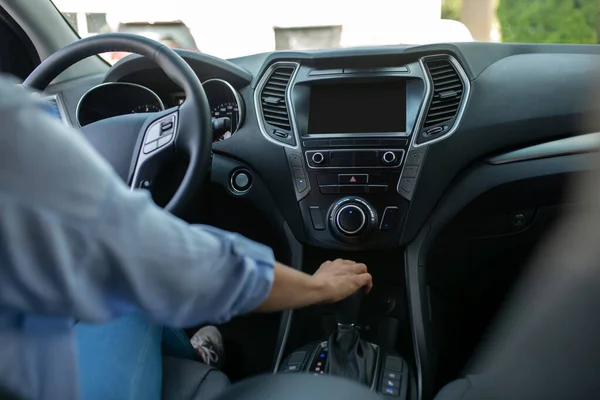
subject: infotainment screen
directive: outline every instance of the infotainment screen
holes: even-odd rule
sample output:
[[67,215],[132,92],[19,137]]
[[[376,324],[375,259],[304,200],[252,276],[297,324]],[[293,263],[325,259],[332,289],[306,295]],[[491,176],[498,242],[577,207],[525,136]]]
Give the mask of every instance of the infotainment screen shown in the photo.
[[358,133],[406,132],[406,81],[394,81],[381,82],[321,84],[311,86],[308,122],[308,134]]

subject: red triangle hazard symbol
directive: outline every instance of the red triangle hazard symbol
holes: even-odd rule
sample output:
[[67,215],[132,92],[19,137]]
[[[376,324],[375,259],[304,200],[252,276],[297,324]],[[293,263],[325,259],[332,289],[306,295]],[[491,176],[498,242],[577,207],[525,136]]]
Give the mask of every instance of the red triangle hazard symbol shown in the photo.
[[350,183],[356,183],[357,181],[355,177],[353,175],[350,180]]

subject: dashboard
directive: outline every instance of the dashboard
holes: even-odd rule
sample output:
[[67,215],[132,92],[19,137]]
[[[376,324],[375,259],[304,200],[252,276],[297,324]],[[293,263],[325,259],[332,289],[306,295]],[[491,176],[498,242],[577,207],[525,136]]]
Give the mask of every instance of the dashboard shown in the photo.
[[[411,243],[456,180],[471,166],[487,164],[487,158],[570,137],[575,133],[595,133],[597,126],[579,127],[573,123],[598,110],[580,94],[588,92],[600,54],[595,46],[556,46],[471,43],[267,53],[225,61],[193,51],[178,51],[202,80],[210,104],[214,131],[213,178],[234,196],[244,196],[280,224],[285,224],[302,244],[324,248],[354,250],[393,248]],[[167,109],[186,101],[181,90],[149,60],[132,54],[116,64],[104,76],[86,79],[84,85],[54,85],[49,89],[58,99],[72,125],[81,127],[110,116]],[[238,182],[253,183],[252,189]]]
[[[523,245],[517,233],[536,235],[531,227],[539,209],[556,206],[558,186],[547,181],[590,169],[589,153],[597,152],[600,138],[600,102],[590,96],[600,92],[598,74],[600,70],[600,46],[462,43],[451,44],[276,52],[224,60],[193,51],[177,50],[203,83],[210,104],[213,123],[213,154],[211,180],[232,202],[215,204],[235,220],[227,229],[239,230],[243,216],[234,207],[249,204],[256,217],[248,232],[267,226],[273,245],[284,241],[291,249],[290,265],[302,269],[307,255],[320,260],[335,257],[365,259],[381,280],[394,280],[394,273],[404,274],[410,318],[415,360],[424,391],[432,389],[435,372],[431,340],[431,310],[429,284],[423,266],[436,236],[469,206],[479,208],[464,229],[480,238],[495,238],[501,253],[512,236],[516,244]],[[60,115],[65,123],[77,127],[116,115],[172,108],[185,101],[182,91],[152,61],[132,54],[111,67],[105,74],[54,84],[48,88],[49,112]],[[491,250],[477,242],[464,259],[443,259],[439,281],[459,281],[463,275],[448,280],[447,270],[460,267],[476,253]],[[286,332],[291,313],[281,321]],[[501,192],[483,205],[479,200]]]

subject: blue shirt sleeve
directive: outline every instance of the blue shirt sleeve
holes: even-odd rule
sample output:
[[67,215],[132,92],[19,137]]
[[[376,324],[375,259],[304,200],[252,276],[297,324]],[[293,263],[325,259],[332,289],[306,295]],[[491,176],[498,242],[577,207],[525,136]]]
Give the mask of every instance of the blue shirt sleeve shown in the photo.
[[253,310],[268,296],[273,280],[274,257],[271,249],[239,235],[203,225],[192,226],[157,207],[144,191],[131,191],[107,163],[78,132],[67,128],[40,110],[22,89],[0,85],[0,216],[0,306],[23,313],[67,316],[86,321],[105,321],[133,311],[140,311],[154,321],[175,326],[195,325],[206,322],[223,322],[238,314]]

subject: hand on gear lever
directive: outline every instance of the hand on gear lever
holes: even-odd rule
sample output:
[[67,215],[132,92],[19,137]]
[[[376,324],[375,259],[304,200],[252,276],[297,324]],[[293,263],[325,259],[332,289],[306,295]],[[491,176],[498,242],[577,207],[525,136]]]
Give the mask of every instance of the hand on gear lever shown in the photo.
[[361,301],[364,293],[362,289],[336,304],[338,307],[336,313],[337,323],[337,330],[330,337],[328,341],[328,349],[329,355],[326,367],[326,372],[333,375],[343,376],[348,378],[365,384],[371,386],[374,376],[376,364],[376,352],[372,345],[361,340],[358,332],[354,326],[357,322]]

